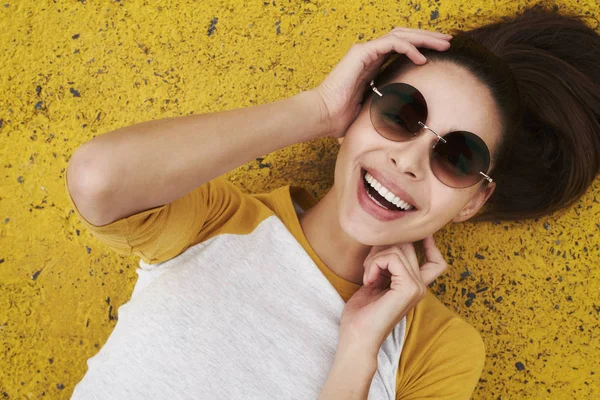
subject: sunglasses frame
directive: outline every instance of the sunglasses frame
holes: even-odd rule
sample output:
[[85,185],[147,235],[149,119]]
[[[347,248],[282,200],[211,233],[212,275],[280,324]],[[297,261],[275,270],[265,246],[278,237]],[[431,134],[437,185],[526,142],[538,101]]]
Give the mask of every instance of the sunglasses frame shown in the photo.
[[[445,139],[432,129],[423,122],[418,120],[418,124],[423,128],[430,131],[437,137],[437,141],[433,144],[432,149],[435,149],[436,145],[441,141],[444,143],[448,143]],[[379,91],[375,85],[374,80],[371,80],[370,85],[371,88],[378,96],[383,97],[383,94]],[[479,171],[479,174],[482,175],[482,179],[485,179],[489,183],[493,182],[492,178],[482,171]],[[464,188],[471,187],[479,183],[482,180],[478,180],[478,181],[468,186],[458,188]],[[415,132],[413,138],[419,136],[423,129]],[[440,180],[444,184],[450,187],[457,188],[449,185]],[[371,112],[371,107],[368,111]],[[378,132],[374,125],[374,127],[379,134]],[[414,88],[416,89],[418,93],[418,89]],[[382,137],[386,137],[382,135]],[[439,180],[439,178],[435,177]],[[488,153],[489,155],[489,148]]]

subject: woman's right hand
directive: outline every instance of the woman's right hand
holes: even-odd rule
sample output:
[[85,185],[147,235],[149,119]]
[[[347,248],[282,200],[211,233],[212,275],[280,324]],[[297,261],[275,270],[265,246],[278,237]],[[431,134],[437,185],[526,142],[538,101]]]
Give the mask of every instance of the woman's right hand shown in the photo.
[[327,132],[326,136],[336,138],[343,137],[350,124],[356,119],[361,107],[361,103],[366,87],[371,80],[375,78],[380,68],[393,52],[404,54],[417,65],[423,65],[426,61],[425,57],[418,51],[417,47],[426,47],[440,51],[446,51],[450,46],[449,41],[453,36],[432,31],[399,27],[376,39],[363,43],[354,44],[347,53],[320,85],[313,89],[320,104]]

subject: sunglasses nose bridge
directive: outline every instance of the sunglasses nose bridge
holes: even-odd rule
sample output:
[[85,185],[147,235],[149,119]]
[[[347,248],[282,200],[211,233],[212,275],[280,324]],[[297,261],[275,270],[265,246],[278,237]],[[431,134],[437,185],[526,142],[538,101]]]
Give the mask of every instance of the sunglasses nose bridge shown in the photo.
[[441,143],[446,143],[446,140],[438,134],[432,129],[423,123],[424,122],[419,121],[418,124],[420,125],[422,129],[425,129],[429,131],[437,137],[437,139],[435,143],[433,144],[432,148],[435,148],[437,144],[441,141],[443,142]]

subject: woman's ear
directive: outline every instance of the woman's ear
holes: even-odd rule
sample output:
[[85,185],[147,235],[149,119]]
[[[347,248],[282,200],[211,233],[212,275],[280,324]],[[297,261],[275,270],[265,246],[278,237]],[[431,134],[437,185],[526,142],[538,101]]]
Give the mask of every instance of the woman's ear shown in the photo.
[[472,198],[469,201],[453,219],[454,222],[462,222],[467,220],[477,213],[478,210],[482,207],[492,194],[495,190],[496,184],[495,182],[491,182],[476,192]]

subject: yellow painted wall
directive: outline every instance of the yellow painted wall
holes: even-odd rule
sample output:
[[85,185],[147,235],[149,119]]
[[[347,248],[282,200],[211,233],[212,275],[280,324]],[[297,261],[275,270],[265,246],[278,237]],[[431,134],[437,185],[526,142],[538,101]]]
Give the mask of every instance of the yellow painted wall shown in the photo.
[[[116,256],[83,229],[67,203],[62,178],[72,151],[95,135],[149,119],[229,109],[277,100],[316,86],[354,43],[378,37],[396,25],[446,30],[461,25],[461,17],[478,24],[527,6],[531,1],[477,0],[464,4],[456,0],[368,1],[231,1],[60,1],[3,0],[0,4],[0,338],[0,398],[16,399],[35,398],[66,399],[86,371],[86,360],[99,350],[116,324],[117,308],[129,299],[136,277],[137,258]],[[600,315],[600,179],[571,210],[532,222],[465,224],[446,229],[437,236],[453,266],[434,286],[439,298],[482,332],[487,348],[487,361],[474,397],[478,399],[549,398],[600,398],[600,355],[598,322]],[[226,176],[246,191],[259,192],[290,183],[306,186],[320,198],[331,184],[337,146],[331,139],[298,145],[267,155],[265,159],[242,166]],[[586,14],[592,27],[600,15],[600,7],[592,0],[567,0],[558,7]]]

